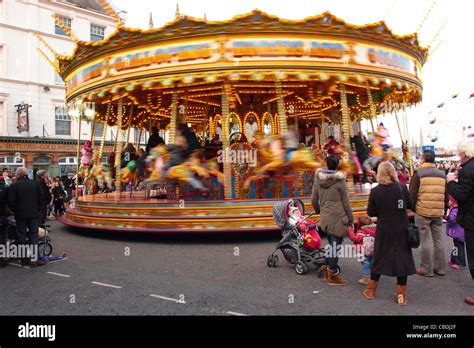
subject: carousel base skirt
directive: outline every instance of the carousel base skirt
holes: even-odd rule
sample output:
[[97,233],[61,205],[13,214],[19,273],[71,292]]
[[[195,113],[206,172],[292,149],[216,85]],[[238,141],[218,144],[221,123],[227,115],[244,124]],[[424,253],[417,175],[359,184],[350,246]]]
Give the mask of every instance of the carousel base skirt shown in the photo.
[[[253,199],[209,201],[191,201],[158,199],[154,198],[146,199],[144,192],[135,192],[118,195],[114,193],[83,196],[76,200],[74,206],[69,208],[60,220],[65,225],[78,229],[128,233],[201,233],[272,232],[280,230],[273,221],[272,209],[275,202],[289,199]],[[356,216],[365,214],[368,200],[368,194],[355,193],[351,195],[351,205]],[[309,197],[301,197],[305,205],[305,214],[313,210]],[[313,219],[319,219],[316,214]]]

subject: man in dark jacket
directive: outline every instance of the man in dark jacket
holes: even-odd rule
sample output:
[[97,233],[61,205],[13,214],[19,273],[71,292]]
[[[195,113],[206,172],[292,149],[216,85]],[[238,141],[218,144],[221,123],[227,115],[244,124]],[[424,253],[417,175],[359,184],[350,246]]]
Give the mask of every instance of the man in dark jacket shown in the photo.
[[151,132],[151,134],[146,147],[146,153],[148,154],[151,150],[152,149],[159,145],[165,144],[164,140],[163,139],[159,134],[159,132],[158,127],[154,126],[153,125]]
[[[8,194],[8,189],[5,184],[3,177],[0,177],[0,253],[6,253],[7,231],[7,217],[6,213]],[[4,267],[6,264],[5,259],[7,255],[0,255],[0,267]]]
[[[39,218],[40,217],[39,210],[43,204],[43,195],[39,183],[35,180],[28,179],[28,172],[26,168],[21,167],[16,170],[15,175],[17,179],[10,187],[8,195],[8,205],[13,212],[15,216],[19,245],[26,245],[28,240],[36,252],[39,240],[39,227],[40,223]],[[31,261],[29,257],[23,256],[21,262],[23,266],[28,265]],[[38,260],[36,264],[41,265],[45,263]]]
[[40,169],[37,173],[37,180],[41,189],[42,198],[42,202],[43,204],[39,207],[40,217],[40,226],[44,226],[47,216],[47,205],[51,203],[52,197],[49,188],[46,181],[47,179],[46,171]]
[[200,143],[195,133],[189,128],[187,124],[181,124],[177,127],[183,137],[185,138],[187,146],[183,153],[184,154],[184,158],[185,160],[189,158],[192,153],[196,150],[200,149]]
[[[464,140],[458,146],[458,150],[461,163],[461,169],[458,174],[458,178],[457,183],[453,175],[448,175],[448,193],[458,202],[458,211],[457,220],[460,226],[464,228],[465,236],[465,242],[469,269],[472,277],[474,280],[474,140]],[[465,302],[470,305],[474,305],[474,297],[466,297]]]

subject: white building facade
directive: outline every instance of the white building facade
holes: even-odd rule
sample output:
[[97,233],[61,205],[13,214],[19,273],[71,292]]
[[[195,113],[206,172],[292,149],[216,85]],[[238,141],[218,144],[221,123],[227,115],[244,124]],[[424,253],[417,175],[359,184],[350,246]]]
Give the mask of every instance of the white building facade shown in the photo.
[[[52,66],[38,51],[39,48],[54,62],[54,54],[39,41],[36,35],[40,35],[51,48],[59,54],[71,54],[75,46],[74,40],[56,23],[55,17],[59,17],[70,28],[73,35],[80,41],[100,41],[115,31],[117,22],[105,12],[99,0],[0,0],[0,167],[25,165],[31,169],[47,167],[48,161],[50,166],[57,166],[65,162],[73,166],[73,159],[67,157],[71,152],[73,141],[77,141],[78,133],[78,122],[71,119],[65,106],[65,94],[64,83]],[[28,130],[20,132],[18,128],[20,123],[16,107],[21,104],[30,105]],[[27,145],[17,146],[12,138],[25,139],[38,139],[30,150]],[[81,139],[91,139],[91,125],[83,122],[81,128]],[[68,146],[68,150],[59,155],[60,149],[62,143]],[[46,146],[44,150],[36,143],[57,144],[57,146]],[[54,174],[64,174],[64,170],[56,169]],[[108,131],[108,140],[112,139],[111,131]],[[100,138],[101,131],[94,135]],[[13,165],[11,156],[15,157]]]

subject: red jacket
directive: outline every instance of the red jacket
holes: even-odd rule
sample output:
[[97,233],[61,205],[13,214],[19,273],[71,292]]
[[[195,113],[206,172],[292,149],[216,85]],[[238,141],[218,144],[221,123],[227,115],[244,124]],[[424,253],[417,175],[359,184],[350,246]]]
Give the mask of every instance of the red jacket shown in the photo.
[[358,252],[363,252],[362,248],[363,246],[363,240],[365,236],[369,235],[375,238],[376,232],[376,226],[377,225],[373,224],[372,225],[368,225],[364,226],[359,229],[358,229],[357,233],[354,233],[354,227],[352,226],[351,225],[348,229],[348,236],[351,241],[352,241]]

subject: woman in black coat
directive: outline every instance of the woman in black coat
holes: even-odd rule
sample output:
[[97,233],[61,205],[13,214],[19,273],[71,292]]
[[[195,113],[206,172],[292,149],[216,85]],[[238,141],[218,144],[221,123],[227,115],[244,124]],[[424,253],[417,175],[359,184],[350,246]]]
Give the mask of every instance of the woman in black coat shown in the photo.
[[377,227],[371,279],[368,283],[367,288],[363,293],[366,298],[370,300],[375,299],[376,288],[381,275],[393,277],[397,277],[397,302],[401,305],[407,305],[407,300],[406,293],[408,276],[416,273],[412,250],[407,241],[407,226],[409,222],[406,209],[413,209],[413,202],[410,197],[407,187],[399,184],[395,169],[391,163],[387,162],[382,162],[379,166],[377,176],[378,186],[372,189],[369,198],[368,211],[368,215],[372,217],[377,217]]

